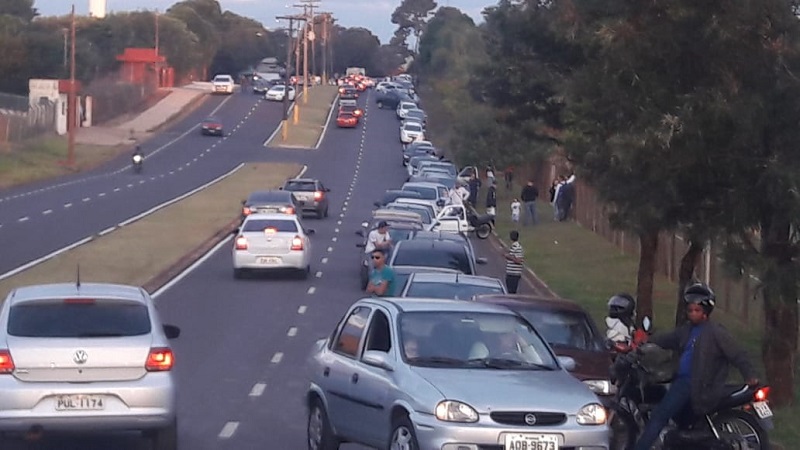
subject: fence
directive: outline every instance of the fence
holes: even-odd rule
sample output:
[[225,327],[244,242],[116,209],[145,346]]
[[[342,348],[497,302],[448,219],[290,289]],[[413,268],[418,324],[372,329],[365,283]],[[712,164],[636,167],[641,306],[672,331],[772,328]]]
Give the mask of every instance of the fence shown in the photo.
[[122,76],[118,73],[111,74],[94,80],[85,90],[83,95],[92,96],[92,116],[94,125],[109,121],[122,115],[140,109],[148,100],[158,88],[157,75],[153,72],[147,72],[142,84],[124,81]]
[[44,134],[55,130],[56,110],[55,103],[43,101],[35,105],[29,105],[28,97],[5,94],[0,94],[0,143],[17,142]]

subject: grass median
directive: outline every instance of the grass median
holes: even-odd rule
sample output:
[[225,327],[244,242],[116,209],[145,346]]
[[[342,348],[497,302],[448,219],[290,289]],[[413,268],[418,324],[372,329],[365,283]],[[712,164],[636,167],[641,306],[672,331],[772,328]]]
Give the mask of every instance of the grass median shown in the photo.
[[295,176],[302,167],[297,164],[258,163],[245,165],[232,175],[197,193],[115,231],[76,248],[0,282],[0,299],[4,299],[13,288],[26,285],[59,282],[73,282],[76,278],[76,269],[80,264],[81,280],[85,282],[108,282],[142,286],[172,267],[237,218],[240,212],[241,202],[252,191],[279,187],[288,178]]
[[293,117],[294,112],[290,113],[287,137],[285,141],[281,131],[275,134],[267,144],[268,147],[314,148],[322,135],[329,114],[337,95],[337,86],[330,86],[325,85],[312,87],[308,91],[307,104],[302,96],[296,101],[295,106],[299,118],[298,123],[294,124]]
[[[510,230],[520,230],[520,241],[525,251],[526,263],[550,288],[562,297],[574,300],[583,305],[592,315],[602,329],[607,310],[606,303],[611,295],[618,292],[635,293],[638,258],[624,253],[617,247],[602,237],[572,222],[557,222],[553,220],[553,210],[548,203],[541,202],[537,205],[539,224],[533,227],[525,227],[520,223],[512,223],[510,219],[510,204],[513,198],[519,196],[521,187],[515,186],[513,191],[508,191],[500,184],[497,191],[498,206],[496,232],[507,243]],[[670,329],[674,324],[677,284],[662,276],[656,276],[654,284],[654,318],[656,330]],[[775,411],[775,429],[770,432],[771,440],[785,449],[800,448],[800,406]],[[747,326],[737,318],[718,309],[714,314],[714,319],[726,325],[746,348],[763,375],[763,365],[761,359],[761,329]],[[485,199],[485,188],[480,197],[482,204]]]

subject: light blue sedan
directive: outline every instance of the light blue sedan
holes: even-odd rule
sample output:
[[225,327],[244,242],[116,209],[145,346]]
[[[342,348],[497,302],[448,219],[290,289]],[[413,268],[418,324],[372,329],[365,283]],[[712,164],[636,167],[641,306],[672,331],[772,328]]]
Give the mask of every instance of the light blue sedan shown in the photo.
[[488,304],[439,299],[373,297],[359,300],[350,307],[330,337],[317,342],[309,360],[310,384],[305,400],[308,410],[308,448],[314,450],[338,449],[342,442],[355,442],[382,449],[423,450],[607,450],[609,434],[606,411],[589,388],[568,373],[576,364],[571,358],[557,357],[529,323],[508,309]]

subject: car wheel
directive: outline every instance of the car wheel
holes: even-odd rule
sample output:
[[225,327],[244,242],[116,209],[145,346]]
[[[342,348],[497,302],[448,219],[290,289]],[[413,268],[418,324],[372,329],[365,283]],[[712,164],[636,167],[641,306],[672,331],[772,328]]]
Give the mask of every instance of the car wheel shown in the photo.
[[324,217],[327,218],[329,214],[328,210],[328,206],[327,205],[324,211]]
[[325,211],[320,209],[316,213],[317,219],[321,219],[325,217]]
[[235,269],[237,268],[233,269],[233,275],[234,279],[242,279],[244,274],[243,270],[241,269]]
[[377,105],[379,109],[383,109],[383,102],[378,100]]
[[388,448],[392,450],[419,450],[419,445],[415,433],[414,428],[407,416],[403,416],[395,421],[392,427],[392,431],[389,443]]
[[338,450],[340,444],[337,438],[333,434],[325,409],[320,400],[316,399],[309,410],[307,426],[307,438],[309,450]]
[[177,419],[175,419],[172,424],[165,428],[152,432],[152,441],[154,450],[177,450],[178,448]]

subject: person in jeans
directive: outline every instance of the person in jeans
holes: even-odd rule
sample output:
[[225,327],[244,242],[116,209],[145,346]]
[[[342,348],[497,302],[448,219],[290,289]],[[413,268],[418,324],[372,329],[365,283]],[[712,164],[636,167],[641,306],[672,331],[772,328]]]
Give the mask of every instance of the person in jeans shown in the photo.
[[536,225],[538,221],[536,207],[536,201],[539,194],[538,190],[534,184],[533,180],[529,180],[526,185],[522,190],[521,195],[521,199],[524,206],[525,214],[524,225],[530,225],[528,224]]
[[510,294],[517,294],[519,283],[522,276],[524,265],[524,252],[519,240],[519,232],[515,230],[510,232],[511,245],[508,252],[505,256],[506,262],[506,285],[507,289]]

